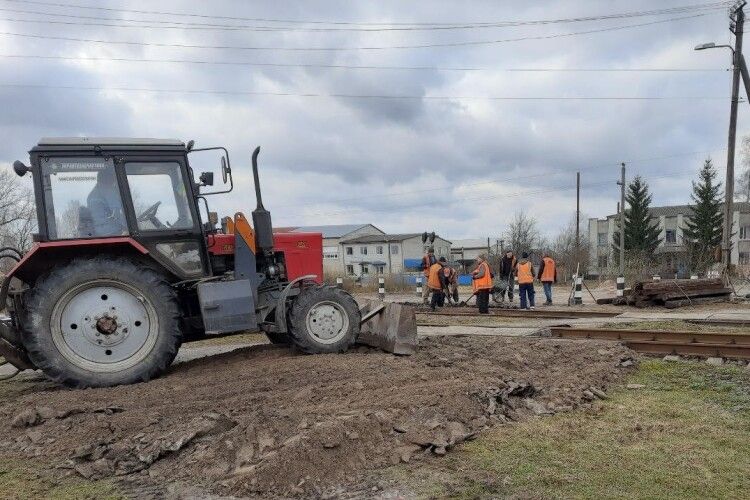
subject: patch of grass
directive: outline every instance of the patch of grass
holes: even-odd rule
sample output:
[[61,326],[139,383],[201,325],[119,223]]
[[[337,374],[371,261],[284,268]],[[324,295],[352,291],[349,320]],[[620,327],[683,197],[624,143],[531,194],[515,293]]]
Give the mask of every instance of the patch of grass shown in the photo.
[[476,498],[504,496],[528,498],[739,498],[745,496],[750,485],[750,374],[738,366],[714,367],[698,363],[669,363],[658,360],[646,360],[628,382],[646,385],[642,390],[619,389],[612,392],[610,400],[602,402],[590,411],[563,414],[498,428],[470,443],[431,467],[417,472],[418,493],[427,497]]
[[110,481],[100,481],[94,482],[75,477],[64,478],[59,480],[48,476],[48,472],[44,471],[35,461],[19,459],[0,458],[0,491],[3,499],[14,500],[36,499],[43,498],[69,500],[117,500],[125,498]]

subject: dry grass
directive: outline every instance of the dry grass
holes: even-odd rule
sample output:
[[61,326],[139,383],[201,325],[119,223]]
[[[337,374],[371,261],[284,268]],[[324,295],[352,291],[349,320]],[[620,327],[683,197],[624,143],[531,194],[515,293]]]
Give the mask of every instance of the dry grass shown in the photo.
[[750,373],[737,366],[714,368],[701,363],[670,363],[649,359],[629,381],[645,385],[641,390],[614,390],[611,398],[590,411],[564,414],[499,428],[467,445],[434,466],[422,467],[398,481],[421,496],[432,498],[706,498],[742,498],[750,487],[750,439]]

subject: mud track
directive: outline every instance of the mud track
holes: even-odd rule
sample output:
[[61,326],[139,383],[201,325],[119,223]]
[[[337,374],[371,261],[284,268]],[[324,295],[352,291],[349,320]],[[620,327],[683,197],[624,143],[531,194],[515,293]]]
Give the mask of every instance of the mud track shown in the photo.
[[56,469],[55,474],[77,474],[89,478],[117,477],[126,482],[159,492],[162,485],[183,485],[191,491],[239,496],[289,496],[344,492],[367,488],[367,473],[391,464],[414,460],[433,460],[490,426],[576,408],[590,403],[597,393],[618,382],[632,364],[633,353],[622,346],[604,341],[579,342],[536,338],[454,338],[423,339],[418,355],[402,358],[363,347],[344,355],[303,356],[276,346],[254,346],[176,366],[168,375],[146,384],[105,389],[65,390],[41,382],[29,393],[0,405],[0,452],[12,456],[37,457]]

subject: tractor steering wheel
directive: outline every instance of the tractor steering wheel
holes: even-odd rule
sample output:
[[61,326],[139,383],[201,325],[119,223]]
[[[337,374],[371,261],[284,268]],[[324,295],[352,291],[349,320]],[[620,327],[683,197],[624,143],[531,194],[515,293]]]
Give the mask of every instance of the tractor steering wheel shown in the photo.
[[156,218],[156,214],[160,205],[161,205],[161,200],[152,205],[144,211],[137,217],[137,221],[140,222],[150,221],[155,227],[159,228],[164,226],[158,218]]

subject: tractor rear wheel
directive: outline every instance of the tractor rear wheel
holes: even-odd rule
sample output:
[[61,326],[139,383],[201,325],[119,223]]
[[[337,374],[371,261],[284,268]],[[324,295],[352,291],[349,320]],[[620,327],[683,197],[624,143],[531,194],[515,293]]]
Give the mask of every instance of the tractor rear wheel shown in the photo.
[[180,313],[175,292],[159,273],[127,259],[98,257],[86,260],[75,260],[66,265],[58,267],[38,280],[31,293],[27,306],[28,315],[23,336],[23,343],[34,365],[55,381],[74,387],[102,387],[146,381],[165,371],[173,360],[182,341],[179,319]]
[[322,285],[304,288],[292,303],[289,318],[289,335],[294,346],[306,353],[329,353],[344,352],[355,344],[360,331],[360,314],[358,305],[352,296],[347,292],[336,287]]

